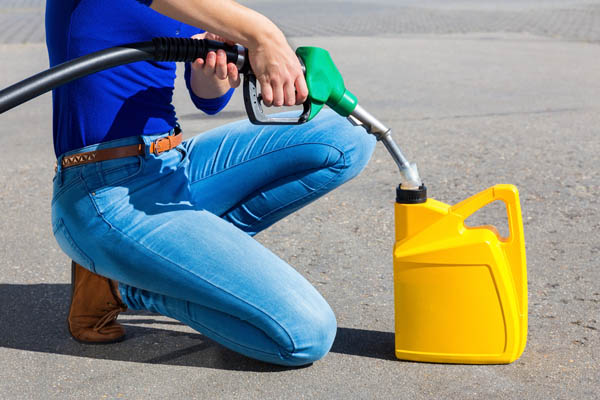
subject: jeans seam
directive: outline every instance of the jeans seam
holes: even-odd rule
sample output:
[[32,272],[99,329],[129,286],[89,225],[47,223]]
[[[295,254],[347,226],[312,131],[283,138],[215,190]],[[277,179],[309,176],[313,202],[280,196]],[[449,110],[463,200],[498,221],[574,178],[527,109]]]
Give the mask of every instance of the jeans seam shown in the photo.
[[290,149],[295,147],[307,145],[323,145],[334,149],[341,153],[343,157],[344,152],[337,147],[327,143],[313,142],[309,142],[305,143],[301,143],[288,146],[282,148],[269,151],[270,152],[263,153],[257,156],[228,167],[222,170],[205,177],[203,177],[192,182],[189,184],[192,185],[201,181],[225,172],[231,169],[235,168],[244,164],[258,159],[265,156],[281,151]]
[[112,224],[106,219],[101,211],[98,206],[92,195],[86,182],[83,178],[82,180],[83,184],[85,187],[87,194],[89,200],[92,206],[95,210],[97,215],[101,220],[103,222],[107,224],[110,229],[114,228]]
[[[296,349],[296,345],[289,331],[284,327],[271,315],[262,309],[237,296],[221,287],[190,271],[173,261],[154,251],[136,240],[115,226],[109,221],[105,217],[102,213],[98,212],[98,216],[113,229],[131,241],[134,246],[138,246],[152,254],[177,267],[182,271],[199,279],[209,285],[247,305],[259,311],[266,316],[284,331],[288,337],[292,345],[292,349],[289,353],[293,353]],[[190,301],[186,299],[181,299],[179,300]]]

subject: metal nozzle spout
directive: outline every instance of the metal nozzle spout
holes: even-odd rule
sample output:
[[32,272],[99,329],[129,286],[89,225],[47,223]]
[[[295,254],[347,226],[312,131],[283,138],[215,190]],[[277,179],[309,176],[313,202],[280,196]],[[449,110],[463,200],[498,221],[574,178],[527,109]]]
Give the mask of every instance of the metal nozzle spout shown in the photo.
[[399,168],[402,179],[401,184],[402,189],[407,190],[418,190],[422,183],[415,163],[410,163],[405,157],[399,148],[393,140],[391,134],[391,129],[388,128],[359,105],[357,105],[355,109],[348,118],[350,122],[357,126],[363,126],[367,132],[376,136],[378,140],[382,142],[392,157]]
[[384,134],[379,136],[378,140],[382,141],[384,145],[398,166],[402,178],[401,183],[401,187],[406,190],[417,190],[422,184],[416,163],[411,163],[407,160],[391,137],[391,130],[389,130]]

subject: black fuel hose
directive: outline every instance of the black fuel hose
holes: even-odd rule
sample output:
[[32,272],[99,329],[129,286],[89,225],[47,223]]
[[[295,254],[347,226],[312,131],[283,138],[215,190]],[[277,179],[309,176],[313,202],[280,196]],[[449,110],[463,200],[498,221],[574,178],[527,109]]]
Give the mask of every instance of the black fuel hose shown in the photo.
[[135,62],[151,60],[157,61],[190,62],[198,58],[205,58],[208,52],[220,49],[225,51],[228,62],[235,63],[241,73],[247,73],[250,69],[249,61],[246,49],[238,45],[231,45],[206,39],[200,40],[185,38],[155,38],[151,41],[128,44],[99,51],[65,62],[28,78],[0,91],[0,114],[57,87],[90,74],[118,66]]

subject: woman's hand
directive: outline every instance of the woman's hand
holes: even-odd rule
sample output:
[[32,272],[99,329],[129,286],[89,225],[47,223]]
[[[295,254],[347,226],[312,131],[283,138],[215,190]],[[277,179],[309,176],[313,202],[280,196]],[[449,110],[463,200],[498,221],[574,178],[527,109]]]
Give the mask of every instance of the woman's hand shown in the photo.
[[[279,28],[265,16],[232,0],[153,0],[151,6],[154,10],[178,20],[216,33],[243,45],[249,49],[250,64],[261,86],[262,97],[265,104],[278,106],[300,104],[304,102],[308,96],[308,91],[299,61]],[[224,76],[222,65],[218,67],[218,54],[215,62],[214,75]],[[212,65],[212,60],[207,58],[207,64]],[[229,66],[227,66],[227,76],[229,77]]]
[[263,101],[266,106],[289,106],[302,104],[308,96],[308,91],[299,60],[289,45],[281,32],[278,29],[274,36],[258,42],[254,48],[249,48],[250,65],[261,86]]
[[[232,63],[227,63],[226,53],[222,50],[218,50],[218,52],[209,52],[204,60],[200,58],[191,63],[191,70],[190,85],[195,95],[201,98],[206,99],[217,98],[225,94],[229,89],[238,87],[240,83],[240,77],[236,66]],[[211,33],[206,32],[192,36],[195,39],[209,39],[234,44],[221,37]]]

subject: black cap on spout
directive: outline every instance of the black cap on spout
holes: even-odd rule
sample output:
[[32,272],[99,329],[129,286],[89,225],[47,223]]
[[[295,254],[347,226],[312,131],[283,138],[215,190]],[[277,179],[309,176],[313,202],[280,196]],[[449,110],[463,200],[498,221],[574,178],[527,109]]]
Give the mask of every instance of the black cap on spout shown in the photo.
[[417,190],[412,190],[402,189],[400,184],[396,190],[396,202],[402,204],[420,204],[426,202],[427,198],[427,189],[423,183]]

